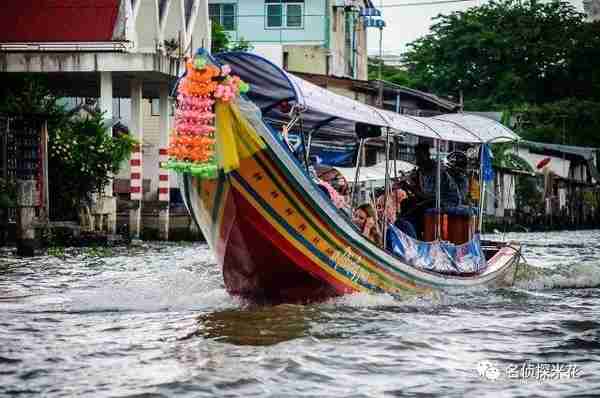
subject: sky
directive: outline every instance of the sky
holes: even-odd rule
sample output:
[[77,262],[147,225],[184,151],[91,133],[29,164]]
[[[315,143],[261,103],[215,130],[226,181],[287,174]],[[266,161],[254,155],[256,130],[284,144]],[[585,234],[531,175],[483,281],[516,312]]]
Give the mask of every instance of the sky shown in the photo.
[[[382,15],[387,24],[383,31],[383,49],[385,53],[393,53],[400,54],[407,49],[407,44],[428,33],[432,23],[431,19],[439,14],[449,14],[455,11],[461,11],[471,7],[486,3],[488,0],[470,0],[462,2],[430,5],[422,4],[441,0],[373,0],[374,4],[382,11]],[[379,54],[379,31],[374,28],[369,28],[368,35],[368,54]],[[569,0],[579,11],[583,12],[582,0]],[[389,7],[393,5],[407,4],[407,3],[419,5],[396,7]]]

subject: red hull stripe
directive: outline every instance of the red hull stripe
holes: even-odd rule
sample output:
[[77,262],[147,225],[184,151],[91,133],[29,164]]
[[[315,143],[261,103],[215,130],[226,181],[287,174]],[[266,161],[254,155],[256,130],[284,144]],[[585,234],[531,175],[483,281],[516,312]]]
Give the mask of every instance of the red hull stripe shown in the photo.
[[131,179],[133,180],[137,180],[141,179],[141,173],[131,173]]
[[[255,159],[270,177],[277,186],[292,203],[297,211],[304,215],[310,225],[331,245],[341,250],[344,248],[333,241],[329,234],[325,233],[321,227],[315,224],[314,219],[324,219],[324,214],[320,214],[317,210],[317,204],[311,205],[307,203],[306,198],[301,195],[293,195],[289,193],[289,189],[284,189],[279,182],[280,179],[284,181],[291,182],[295,185],[296,190],[300,190],[299,184],[293,180],[293,176],[286,176],[283,172],[284,165],[275,165],[272,158],[273,154],[269,153],[269,157],[264,153],[260,153]],[[417,280],[427,285],[436,283],[423,281],[420,277],[412,276],[397,268],[390,264],[389,269],[379,264],[378,256],[370,249],[359,242],[349,242],[345,232],[335,226],[325,222],[323,227],[341,241],[347,245],[360,248],[364,254],[368,254],[371,261],[368,265],[363,264],[362,268],[366,270],[377,271],[386,275],[397,283],[401,283],[403,290],[407,288],[408,283],[411,289],[419,289],[411,280]],[[297,200],[302,203],[304,208],[308,210],[308,215],[298,204]],[[273,171],[278,175],[279,179],[274,176]],[[402,278],[398,276],[404,276],[407,278]]]
[[141,187],[130,187],[130,193],[140,193],[141,191]]
[[159,181],[168,181],[169,179],[169,175],[167,174],[160,174],[159,177]]
[[[243,189],[257,201],[259,206],[271,216],[275,222],[284,228],[291,236],[295,240],[304,247],[327,266],[334,269],[335,265],[330,257],[326,255],[320,250],[309,242],[301,235],[296,232],[290,225],[258,196],[246,183],[236,171],[231,174],[235,177],[236,182],[239,182]],[[309,267],[303,266],[305,270],[322,275],[330,284],[340,284],[340,280],[335,280],[333,276],[323,270],[319,265],[315,263],[303,254],[300,255],[312,264]],[[355,275],[338,266],[335,271],[350,281]],[[367,289],[377,291],[378,288],[362,280],[356,280],[355,283],[364,287]],[[350,288],[347,284],[345,288],[345,292],[356,289]],[[286,239],[282,239],[289,245],[292,246]],[[264,218],[261,214],[259,219],[263,220]]]
[[[328,283],[337,291],[341,294],[345,294],[358,291],[341,282],[325,271],[317,264],[305,255],[293,245],[274,228],[245,198],[243,194],[236,192],[236,196],[237,211],[244,215],[244,221],[254,226],[248,230],[252,233],[247,233],[247,238],[262,239],[267,239],[273,243],[273,246],[280,250],[279,255],[283,258],[287,258],[293,263],[298,265],[307,272]],[[258,236],[254,231],[261,231],[262,236]],[[252,248],[252,239],[247,242]]]
[[130,161],[130,165],[133,166],[140,166],[141,164],[141,160],[139,159],[131,159]]

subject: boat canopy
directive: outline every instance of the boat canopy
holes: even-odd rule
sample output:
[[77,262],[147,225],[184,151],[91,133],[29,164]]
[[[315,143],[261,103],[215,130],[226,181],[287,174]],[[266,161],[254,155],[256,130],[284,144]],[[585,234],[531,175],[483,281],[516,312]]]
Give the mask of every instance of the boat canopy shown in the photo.
[[[384,161],[371,166],[362,166],[360,169],[359,178],[358,182],[381,181],[385,181],[386,171],[386,162]],[[349,183],[353,183],[355,178],[356,171],[356,167],[334,167]],[[408,174],[417,167],[414,164],[400,160],[396,160],[397,171],[403,174]],[[394,160],[389,160],[389,171],[390,175],[394,176]]]
[[308,130],[318,130],[323,127],[329,130],[354,131],[356,123],[360,123],[389,128],[397,132],[419,136],[456,142],[473,143],[506,142],[519,140],[518,136],[512,131],[496,121],[485,117],[467,114],[446,114],[433,117],[414,117],[380,109],[348,98],[299,78],[285,71],[268,60],[258,55],[246,52],[227,52],[214,56],[219,62],[230,65],[234,73],[252,86],[248,96],[261,110],[265,118],[279,120],[289,119],[289,110],[294,106],[301,110],[304,127]]

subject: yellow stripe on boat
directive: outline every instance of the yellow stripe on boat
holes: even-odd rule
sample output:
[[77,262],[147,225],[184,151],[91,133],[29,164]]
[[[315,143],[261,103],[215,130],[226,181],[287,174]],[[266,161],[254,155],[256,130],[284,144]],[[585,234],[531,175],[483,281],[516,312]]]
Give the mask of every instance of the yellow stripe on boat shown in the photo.
[[[217,101],[215,106],[216,122],[215,136],[217,141],[216,147],[218,167],[222,169],[226,174],[239,168],[240,160],[248,158],[258,151],[265,148],[266,146],[250,123],[241,114],[236,104]],[[238,139],[243,134],[246,145],[242,145]]]
[[281,224],[274,219],[255,199],[241,184],[234,179],[232,179],[232,184],[237,191],[244,196],[247,201],[291,244],[298,250],[330,275],[340,282],[352,288],[353,290],[366,292],[368,289],[335,271],[325,264],[311,251],[304,245],[292,237]]

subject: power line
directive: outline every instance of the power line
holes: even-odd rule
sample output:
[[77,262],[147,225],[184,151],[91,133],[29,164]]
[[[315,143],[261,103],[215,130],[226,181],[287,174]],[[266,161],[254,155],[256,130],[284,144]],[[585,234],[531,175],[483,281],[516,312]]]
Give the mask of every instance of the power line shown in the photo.
[[387,5],[380,5],[379,8],[394,8],[410,6],[436,5],[441,4],[459,3],[468,2],[475,2],[478,0],[440,0],[438,1],[430,1],[410,3],[391,4]]

